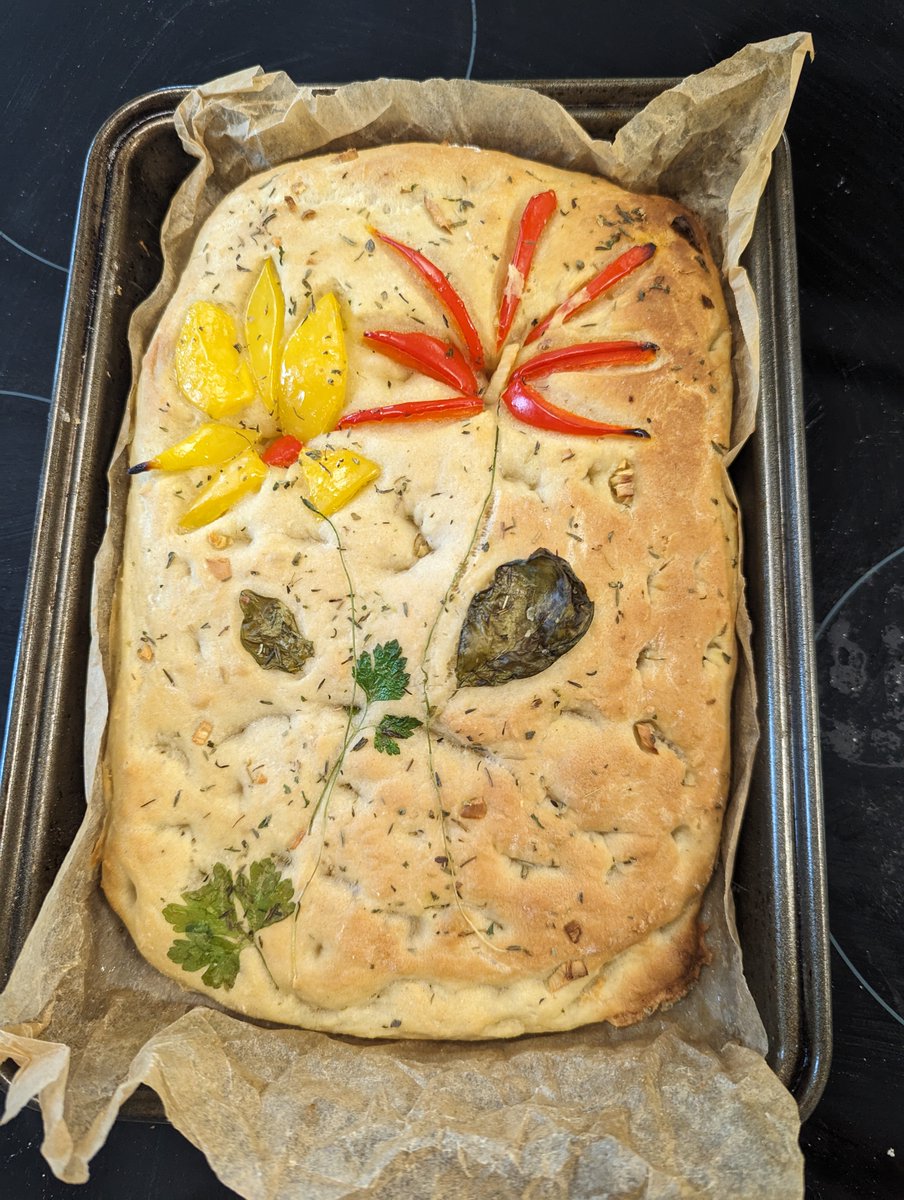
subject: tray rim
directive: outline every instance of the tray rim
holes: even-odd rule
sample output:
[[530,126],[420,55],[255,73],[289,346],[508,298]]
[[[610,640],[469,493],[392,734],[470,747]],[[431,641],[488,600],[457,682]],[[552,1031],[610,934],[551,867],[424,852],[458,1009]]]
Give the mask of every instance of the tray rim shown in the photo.
[[[778,619],[786,653],[796,653],[802,686],[783,715],[788,723],[787,751],[791,790],[789,814],[792,820],[795,918],[798,934],[806,934],[807,958],[801,950],[797,987],[803,1002],[799,1046],[778,1072],[797,1101],[803,1120],[813,1111],[825,1087],[831,1059],[831,1024],[825,860],[812,611],[805,453],[790,152],[786,133],[774,153],[774,167],[763,204],[782,246],[782,265],[791,286],[771,295],[782,321],[772,326],[782,344],[771,365],[775,389],[790,399],[777,413],[790,453],[775,482],[785,516],[790,514],[791,536],[781,538],[785,570],[795,586],[793,596],[785,595]],[[36,613],[42,609],[52,617],[57,585],[64,574],[63,551],[73,512],[68,490],[61,513],[54,510],[51,488],[64,468],[70,478],[77,472],[84,440],[63,413],[66,399],[83,399],[96,334],[89,316],[97,307],[113,170],[129,141],[151,124],[172,124],[175,108],[190,88],[176,85],[145,92],[122,105],[102,124],[87,154],[77,211],[27,583],[14,662],[0,770],[0,878],[13,878],[2,869],[12,863],[21,868],[33,805],[11,806],[9,776],[24,769],[24,794],[37,795],[43,772],[35,759],[47,704],[29,705],[25,684],[37,672],[42,681],[54,677],[49,651],[54,637],[35,637]],[[508,87],[528,87],[559,100],[578,121],[597,112],[632,114],[639,96],[645,100],[679,81],[672,78],[599,78],[489,80]],[[158,1099],[151,1112],[139,1112],[138,1093],[120,1109],[120,1119],[163,1120]],[[787,181],[786,203],[779,208],[774,197],[776,175],[783,171]],[[11,966],[10,944],[25,935],[6,926],[5,967]],[[309,84],[314,92],[331,92],[338,84]],[[57,572],[45,570],[49,542]],[[0,1079],[9,1087],[7,1064],[0,1063]],[[586,94],[609,88],[605,101]],[[55,693],[35,689],[45,702]],[[31,750],[23,769],[24,748]]]

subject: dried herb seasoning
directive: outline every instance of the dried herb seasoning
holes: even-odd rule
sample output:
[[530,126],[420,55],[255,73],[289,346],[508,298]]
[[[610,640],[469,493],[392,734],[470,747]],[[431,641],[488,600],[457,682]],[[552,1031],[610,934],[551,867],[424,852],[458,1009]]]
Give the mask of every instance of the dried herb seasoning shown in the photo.
[[686,240],[695,251],[702,254],[702,248],[696,232],[693,226],[686,216],[680,215],[672,219],[671,226],[679,236]]
[[593,619],[594,607],[583,584],[566,561],[543,547],[526,559],[514,560],[497,567],[492,585],[472,597],[459,639],[455,673],[461,686],[496,686],[540,673],[568,651],[584,636]]
[[245,588],[238,597],[243,614],[240,632],[241,644],[263,669],[299,673],[314,652],[313,644],[299,632],[294,616],[285,604],[277,598],[266,597]]

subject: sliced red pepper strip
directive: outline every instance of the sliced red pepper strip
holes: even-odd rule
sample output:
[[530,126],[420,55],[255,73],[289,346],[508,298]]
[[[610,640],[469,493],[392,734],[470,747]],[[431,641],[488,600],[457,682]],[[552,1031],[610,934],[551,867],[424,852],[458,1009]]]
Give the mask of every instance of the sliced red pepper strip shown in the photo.
[[655,343],[630,341],[605,341],[583,343],[549,351],[535,356],[517,368],[515,372],[526,380],[541,379],[558,372],[589,369],[601,366],[641,365],[652,361],[658,348]]
[[502,394],[503,401],[511,413],[524,423],[543,430],[578,436],[627,436],[639,438],[650,438],[649,433],[641,428],[632,428],[596,422],[554,405],[523,380],[523,376],[516,372]]
[[261,455],[262,460],[269,466],[280,467],[288,467],[297,462],[302,448],[302,443],[291,435],[284,435],[273,441]]
[[558,306],[541,322],[531,330],[525,340],[526,345],[540,338],[555,318],[560,317],[563,323],[570,320],[585,308],[603,292],[609,289],[652,257],[656,249],[654,243],[633,246],[609,264],[588,282],[571,294],[563,303]]
[[547,223],[557,208],[557,197],[553,190],[534,195],[527,203],[521,218],[518,235],[501,301],[497,322],[496,349],[500,350],[510,331],[525,288],[538,241]]
[[384,330],[365,332],[363,336],[378,350],[396,361],[419,370],[431,378],[469,394],[475,394],[478,390],[478,383],[475,375],[461,351],[452,343],[425,333],[415,331],[406,333]]
[[652,361],[658,348],[655,344],[626,341],[613,341],[581,344],[540,354],[516,369],[502,395],[503,402],[513,415],[531,426],[549,431],[582,436],[624,436],[650,438],[646,430],[597,422],[570,412],[553,404],[526,382],[563,371],[588,369],[599,366],[638,365]]
[[399,253],[421,276],[459,330],[466,347],[472,366],[478,370],[484,368],[485,356],[479,335],[463,300],[441,270],[420,252],[371,227],[372,235]]
[[483,399],[475,396],[468,396],[426,401],[402,402],[350,413],[340,419],[337,428],[342,429],[366,423],[403,422],[449,419],[476,416],[483,408]]

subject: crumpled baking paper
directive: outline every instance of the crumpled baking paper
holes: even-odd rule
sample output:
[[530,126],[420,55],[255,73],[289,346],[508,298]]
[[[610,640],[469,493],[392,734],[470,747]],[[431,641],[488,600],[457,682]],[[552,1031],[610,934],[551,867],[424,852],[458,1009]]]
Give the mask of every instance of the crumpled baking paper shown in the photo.
[[[800,1197],[803,1186],[796,1103],[763,1061],[767,1040],[744,981],[724,864],[710,884],[704,910],[713,961],[689,996],[671,1009],[626,1030],[605,1026],[494,1043],[367,1042],[237,1019],[160,975],[142,960],[98,890],[97,849],[103,822],[103,731],[107,702],[106,678],[125,489],[121,455],[130,435],[127,415],[111,474],[110,522],[96,571],[86,744],[89,800],[87,814],[0,1000],[0,1054],[17,1062],[4,1120],[37,1097],[45,1119],[44,1155],[58,1178],[82,1182],[123,1101],[143,1082],[157,1091],[170,1121],[204,1152],[221,1181],[253,1200],[336,1200],[354,1197],[640,1197]],[[242,72],[190,92],[175,122],[186,148],[201,160],[175,196],[162,233],[165,264],[161,284],[133,316],[130,339],[135,371],[205,218],[224,195],[250,174],[299,155],[406,140],[467,142],[606,176],[629,188],[673,194],[703,219],[721,268],[734,324],[736,396],[732,456],[754,426],[758,384],[758,317],[752,292],[740,260],[811,39],[799,33],[754,45],[656,98],[609,143],[591,139],[556,102],[525,89],[458,81],[375,81],[327,91],[296,87],[283,73]],[[747,618],[743,611],[738,622],[743,653],[734,704],[734,780],[723,840],[723,864],[732,862],[757,734]]]

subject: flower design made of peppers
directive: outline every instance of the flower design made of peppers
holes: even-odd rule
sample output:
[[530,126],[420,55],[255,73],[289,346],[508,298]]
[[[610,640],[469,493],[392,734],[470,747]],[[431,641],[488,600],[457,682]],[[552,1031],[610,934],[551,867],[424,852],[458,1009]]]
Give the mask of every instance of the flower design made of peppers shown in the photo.
[[[453,343],[425,333],[403,333],[386,330],[365,332],[364,337],[374,349],[441,382],[456,388],[460,395],[439,400],[407,402],[349,413],[338,421],[340,430],[360,424],[426,420],[474,416],[484,408],[476,372],[485,369],[487,356],[467,306],[441,269],[417,250],[373,228],[370,234],[404,259],[439,302],[463,343],[464,352]],[[538,355],[512,370],[502,394],[503,403],[516,419],[545,431],[592,437],[611,436],[650,437],[646,430],[597,422],[552,405],[532,384],[555,373],[606,366],[641,365],[652,361],[659,347],[649,342],[615,341],[584,343]],[[554,190],[533,195],[524,208],[496,322],[496,348],[497,356],[508,338],[524,292],[537,245],[558,204]],[[652,257],[656,248],[652,242],[632,246],[571,294],[531,329],[524,341],[525,346],[539,339],[554,322],[564,324]]]
[[[308,498],[319,513],[330,516],[379,475],[379,465],[350,449],[326,449],[301,455],[304,443],[335,428],[345,403],[347,364],[343,327],[338,303],[332,292],[320,298],[290,336],[285,338],[285,300],[274,263],[267,258],[255,282],[244,313],[244,349],[235,320],[225,308],[207,300],[191,304],[178,337],[174,366],[180,391],[196,407],[213,419],[152,459],[129,468],[132,474],[154,469],[178,471],[196,467],[217,467],[215,475],[179,520],[183,531],[198,529],[223,515],[243,496],[259,490],[271,468],[287,468],[298,462]],[[257,431],[251,427],[233,427],[220,422],[240,412],[259,395],[281,432],[260,454]]]
[[[217,467],[216,474],[179,521],[186,532],[207,524],[226,513],[242,496],[259,490],[271,468],[286,468],[298,461],[311,504],[322,513],[330,516],[379,475],[380,466],[354,451],[329,449],[302,454],[303,445],[318,435],[365,424],[470,418],[484,409],[478,373],[487,367],[487,355],[466,305],[443,271],[419,251],[373,228],[371,235],[404,260],[442,306],[462,345],[424,332],[366,331],[363,338],[373,349],[455,390],[456,395],[437,400],[404,402],[342,414],[346,397],[347,359],[339,305],[332,292],[320,298],[290,336],[285,338],[285,299],[273,260],[267,257],[252,288],[244,314],[244,348],[233,316],[219,304],[204,300],[190,305],[178,339],[174,362],[177,381],[185,398],[211,418],[180,442],[130,469],[132,474],[152,469],[173,471],[202,466]],[[532,385],[558,372],[649,363],[659,348],[651,342],[594,341],[538,354],[511,370],[501,401],[515,418],[541,430],[572,435],[649,437],[645,430],[593,421],[552,404]],[[550,190],[531,196],[523,211],[496,322],[496,355],[508,340],[542,233],[558,207],[556,193]],[[655,244],[634,244],[571,294],[528,332],[523,345],[537,341],[553,323],[565,324],[653,256]],[[260,395],[281,433],[259,454],[257,430],[220,423],[243,409]]]

